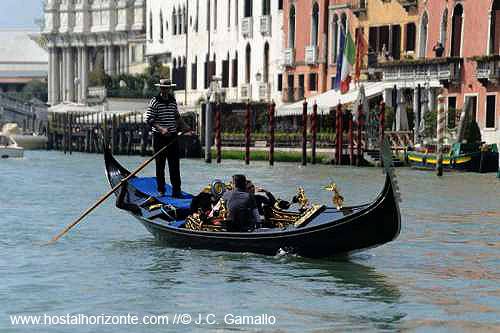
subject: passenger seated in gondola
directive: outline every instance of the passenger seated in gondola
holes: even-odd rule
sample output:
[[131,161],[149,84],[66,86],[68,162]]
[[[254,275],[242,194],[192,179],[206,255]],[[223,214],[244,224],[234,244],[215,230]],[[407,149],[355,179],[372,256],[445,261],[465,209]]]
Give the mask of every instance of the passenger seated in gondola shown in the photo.
[[255,227],[260,225],[260,218],[254,196],[246,191],[246,176],[239,174],[233,176],[234,190],[224,193],[223,198],[229,213],[226,227],[228,231],[246,231],[253,230]]
[[[292,203],[296,203],[298,198],[294,197],[291,203],[285,200],[276,200],[273,194],[265,189],[261,188],[256,188],[254,184],[249,180],[247,180],[247,192],[254,195],[258,211],[261,216],[264,216],[264,220],[262,223],[262,227],[272,227],[265,222],[269,222],[269,218],[272,213],[272,207],[277,203],[278,208],[285,210],[289,209]],[[266,195],[255,194],[255,192],[260,192]]]

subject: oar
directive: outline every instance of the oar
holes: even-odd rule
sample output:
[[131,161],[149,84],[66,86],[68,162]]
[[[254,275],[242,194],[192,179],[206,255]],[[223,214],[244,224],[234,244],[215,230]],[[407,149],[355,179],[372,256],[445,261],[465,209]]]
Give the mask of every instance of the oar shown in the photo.
[[55,242],[70,230],[87,216],[91,212],[98,206],[103,202],[113,193],[124,183],[134,176],[150,163],[153,160],[163,151],[178,139],[178,138],[184,134],[183,132],[179,132],[178,136],[175,139],[155,153],[152,157],[145,161],[136,169],[129,175],[123,179],[116,185],[106,194],[99,199],[96,203],[89,208],[75,221],[64,228],[59,234],[54,237],[48,242],[49,244]]

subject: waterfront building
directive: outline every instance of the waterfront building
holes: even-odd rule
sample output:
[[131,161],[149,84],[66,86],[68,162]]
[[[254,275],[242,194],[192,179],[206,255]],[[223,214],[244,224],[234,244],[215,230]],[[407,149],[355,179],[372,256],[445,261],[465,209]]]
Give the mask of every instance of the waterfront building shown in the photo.
[[145,38],[145,0],[46,0],[44,8],[44,27],[42,33],[47,40],[49,53],[49,104],[53,105],[63,102],[74,102],[86,105],[91,77],[95,72],[101,70],[110,75],[123,74],[143,71],[143,53]]
[[147,56],[156,57],[171,68],[171,75],[177,85],[176,92],[178,103],[192,106],[204,99],[212,77],[216,76],[221,78],[221,84],[226,101],[275,101],[278,105],[281,101],[282,79],[282,26],[283,20],[282,9],[283,1],[225,0],[175,0],[171,1],[147,0],[147,48]]
[[12,29],[0,28],[0,93],[5,92],[9,93],[20,92],[26,84],[33,80],[38,80],[42,81],[47,80],[48,68],[48,53],[37,42],[38,32],[31,30]]

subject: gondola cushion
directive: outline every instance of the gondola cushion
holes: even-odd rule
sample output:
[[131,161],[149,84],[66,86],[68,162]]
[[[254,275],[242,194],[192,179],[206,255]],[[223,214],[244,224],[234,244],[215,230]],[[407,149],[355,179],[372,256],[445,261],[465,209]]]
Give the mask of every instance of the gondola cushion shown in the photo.
[[131,180],[130,183],[132,185],[139,191],[147,195],[154,197],[159,201],[165,204],[171,205],[180,208],[189,210],[193,196],[190,193],[182,192],[184,199],[173,198],[171,197],[172,193],[172,189],[170,185],[166,183],[166,190],[165,195],[160,197],[157,190],[156,177],[136,177]]

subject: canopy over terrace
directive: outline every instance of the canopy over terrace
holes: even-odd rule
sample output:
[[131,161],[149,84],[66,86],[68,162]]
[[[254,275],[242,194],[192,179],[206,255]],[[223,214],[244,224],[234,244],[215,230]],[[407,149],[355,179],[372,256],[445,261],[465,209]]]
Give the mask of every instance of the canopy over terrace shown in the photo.
[[[318,107],[318,114],[328,114],[330,107],[335,107],[339,104],[345,105],[346,104],[354,103],[358,98],[361,85],[363,85],[365,89],[365,95],[367,99],[382,95],[385,89],[391,89],[396,85],[398,89],[401,88],[413,88],[420,84],[422,85],[427,84],[432,87],[440,87],[439,81],[413,82],[404,83],[404,87],[400,82],[380,81],[378,82],[363,82],[358,85],[351,84],[349,92],[345,94],[341,94],[340,91],[334,90],[330,90],[324,93],[306,98],[308,105],[308,113],[312,113],[312,108],[315,102]],[[277,116],[297,115],[302,113],[303,105],[304,100],[291,104],[284,105],[278,108],[277,112]]]

